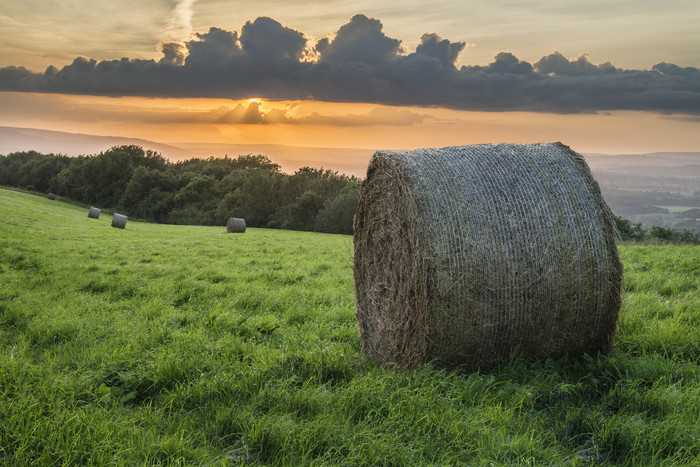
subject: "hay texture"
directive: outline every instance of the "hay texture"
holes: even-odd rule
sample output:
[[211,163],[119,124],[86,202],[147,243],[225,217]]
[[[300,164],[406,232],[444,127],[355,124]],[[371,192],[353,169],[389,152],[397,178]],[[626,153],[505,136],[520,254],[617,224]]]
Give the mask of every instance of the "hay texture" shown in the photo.
[[95,207],[90,207],[88,214],[88,216],[89,218],[98,219],[100,215],[101,211],[101,210]]
[[354,225],[354,272],[357,314],[363,354],[381,363],[403,368],[414,368],[425,362],[436,361],[444,366],[483,367],[514,354],[535,358],[609,350],[614,337],[621,300],[622,267],[617,254],[614,216],[606,205],[583,157],[561,143],[529,145],[507,144],[424,149],[411,152],[375,152],[361,189]]
[[56,195],[53,193],[48,193],[47,198],[50,200],[54,200],[56,199]]
[[227,233],[244,233],[246,229],[246,223],[244,219],[231,217],[227,222]]
[[114,227],[124,229],[127,221],[127,216],[115,213],[112,220],[111,226]]

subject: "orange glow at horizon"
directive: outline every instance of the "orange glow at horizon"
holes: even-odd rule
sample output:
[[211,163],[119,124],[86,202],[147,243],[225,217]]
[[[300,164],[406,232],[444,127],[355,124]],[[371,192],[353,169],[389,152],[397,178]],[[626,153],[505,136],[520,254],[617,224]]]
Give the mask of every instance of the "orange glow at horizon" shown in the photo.
[[642,153],[658,151],[700,151],[700,134],[697,120],[642,112],[620,112],[562,115],[527,112],[478,112],[416,107],[396,107],[373,104],[336,103],[313,101],[274,101],[256,97],[236,101],[223,99],[111,97],[78,96],[0,92],[0,107],[9,110],[0,114],[0,126],[26,127],[95,135],[139,138],[166,144],[272,144],[311,147],[388,149],[407,149],[483,143],[515,142],[526,143],[561,141],[579,152],[622,153]]

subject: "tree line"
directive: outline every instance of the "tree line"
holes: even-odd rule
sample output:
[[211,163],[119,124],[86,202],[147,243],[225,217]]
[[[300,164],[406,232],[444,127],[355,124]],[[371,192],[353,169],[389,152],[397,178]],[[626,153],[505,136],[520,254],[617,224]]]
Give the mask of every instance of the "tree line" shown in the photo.
[[[0,185],[19,187],[32,191],[53,192],[63,197],[104,209],[121,212],[131,217],[157,223],[201,225],[225,225],[229,217],[244,217],[248,226],[351,234],[360,180],[329,170],[302,167],[291,175],[281,172],[280,166],[263,155],[248,154],[232,158],[196,158],[172,163],[158,153],[133,145],[114,147],[97,155],[73,157],[29,151],[0,155]],[[648,229],[617,216],[616,223],[623,241],[656,241],[680,243],[700,243],[700,236],[692,231],[653,226]]]
[[688,229],[682,230],[657,226],[652,226],[648,229],[644,229],[641,223],[633,223],[629,220],[616,216],[615,219],[620,236],[623,241],[636,241],[641,242],[646,240],[674,243],[683,243],[700,244],[700,235]]
[[171,163],[158,153],[133,145],[114,147],[97,155],[73,157],[29,151],[0,155],[0,185],[19,187],[32,191],[51,192],[63,197],[104,209],[121,212],[131,217],[157,223],[201,225],[225,225],[229,217],[244,218],[248,226],[351,234],[353,216],[357,206],[357,196],[360,180],[334,171],[304,167],[290,175],[281,172],[280,166],[263,155],[248,154],[232,158],[197,158]]

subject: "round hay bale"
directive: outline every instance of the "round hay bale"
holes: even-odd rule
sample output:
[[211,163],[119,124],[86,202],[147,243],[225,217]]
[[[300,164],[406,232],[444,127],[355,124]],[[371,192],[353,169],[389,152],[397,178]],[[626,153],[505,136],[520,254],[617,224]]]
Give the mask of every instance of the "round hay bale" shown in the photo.
[[88,214],[88,216],[89,218],[98,219],[100,215],[101,211],[101,210],[95,207],[90,207]]
[[616,330],[621,298],[622,268],[615,245],[618,235],[613,215],[606,205],[583,157],[561,143],[528,145],[511,144],[466,146],[401,152],[376,152],[370,162],[354,221],[354,272],[357,313],[363,353],[378,362],[402,368],[413,368],[432,360],[448,367],[482,368],[515,354],[535,358],[609,350]]
[[48,193],[47,198],[50,200],[54,200],[56,199],[56,195],[53,193]]
[[227,233],[244,233],[246,229],[246,223],[244,219],[231,217],[227,222]]
[[114,227],[124,229],[127,221],[127,216],[115,213],[112,220],[111,226]]

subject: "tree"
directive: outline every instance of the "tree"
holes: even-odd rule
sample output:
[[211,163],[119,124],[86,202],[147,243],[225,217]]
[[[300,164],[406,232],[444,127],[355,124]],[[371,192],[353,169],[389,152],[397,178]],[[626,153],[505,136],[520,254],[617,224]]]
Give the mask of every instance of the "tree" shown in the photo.
[[358,204],[358,184],[352,184],[343,189],[339,194],[332,198],[327,200],[318,214],[314,226],[314,230],[329,233],[353,234],[353,220]]
[[308,191],[314,192],[327,198],[336,194],[353,180],[334,171],[306,167],[302,167],[295,172],[290,178],[290,186],[291,194],[295,199]]
[[86,156],[79,156],[72,159],[69,166],[56,175],[52,182],[52,191],[55,191],[63,196],[79,201],[90,202],[89,195],[92,191],[92,189],[85,180],[84,167],[89,164],[89,158]]
[[124,209],[130,216],[156,222],[167,222],[170,211],[174,206],[174,193],[178,186],[178,180],[172,170],[161,170],[149,168],[145,166],[140,166],[135,169],[131,178],[127,184],[124,195]]
[[254,168],[236,171],[236,176],[229,179],[230,183],[235,184],[235,190],[225,195],[217,207],[217,214],[218,222],[229,217],[240,217],[245,219],[248,226],[255,227],[266,227],[274,212],[280,207],[288,203],[288,199],[285,195],[285,174],[267,169]]
[[41,158],[37,158],[30,166],[28,176],[28,180],[35,186],[37,190],[46,192],[52,190],[52,184],[56,176],[64,169],[70,165],[70,157],[63,155],[55,155],[51,154]]
[[70,164],[70,160],[67,156],[50,154],[46,155],[33,151],[12,153],[6,156],[0,156],[0,184],[13,186],[26,187],[31,185],[35,190],[44,191],[49,191],[54,177],[62,170]]
[[229,217],[244,217],[250,227],[273,227],[300,230],[317,230],[340,233],[351,233],[353,216],[357,206],[358,179],[328,170],[302,167],[292,175],[282,173],[279,166],[263,155],[251,154],[230,158],[191,159],[172,164],[157,153],[132,145],[113,147],[97,155],[73,157],[41,154],[33,151],[0,155],[0,184],[57,192],[65,197],[106,209],[120,210],[130,216],[150,221],[186,224],[223,225]]
[[624,241],[635,240],[639,241],[644,240],[646,236],[646,232],[643,228],[641,223],[633,224],[628,220],[622,218],[618,216],[615,216],[615,221],[622,240]]
[[171,223],[178,224],[205,225],[214,225],[216,221],[216,206],[220,196],[219,183],[213,176],[207,175],[198,175],[191,179],[189,183],[175,194],[174,201],[175,206],[169,217]]
[[676,232],[677,234],[675,240],[680,243],[700,244],[700,235],[693,231],[689,229],[684,229]]
[[280,165],[273,162],[265,155],[255,154],[248,154],[246,155],[239,155],[234,161],[237,169],[251,169],[253,168],[270,170],[278,173],[280,169]]
[[674,241],[676,236],[674,231],[670,228],[665,228],[658,226],[652,226],[649,230],[648,237],[670,242]]
[[286,205],[278,209],[270,219],[269,226],[285,229],[306,231],[313,230],[316,218],[324,203],[324,198],[320,195],[311,191],[306,191],[292,203]]

